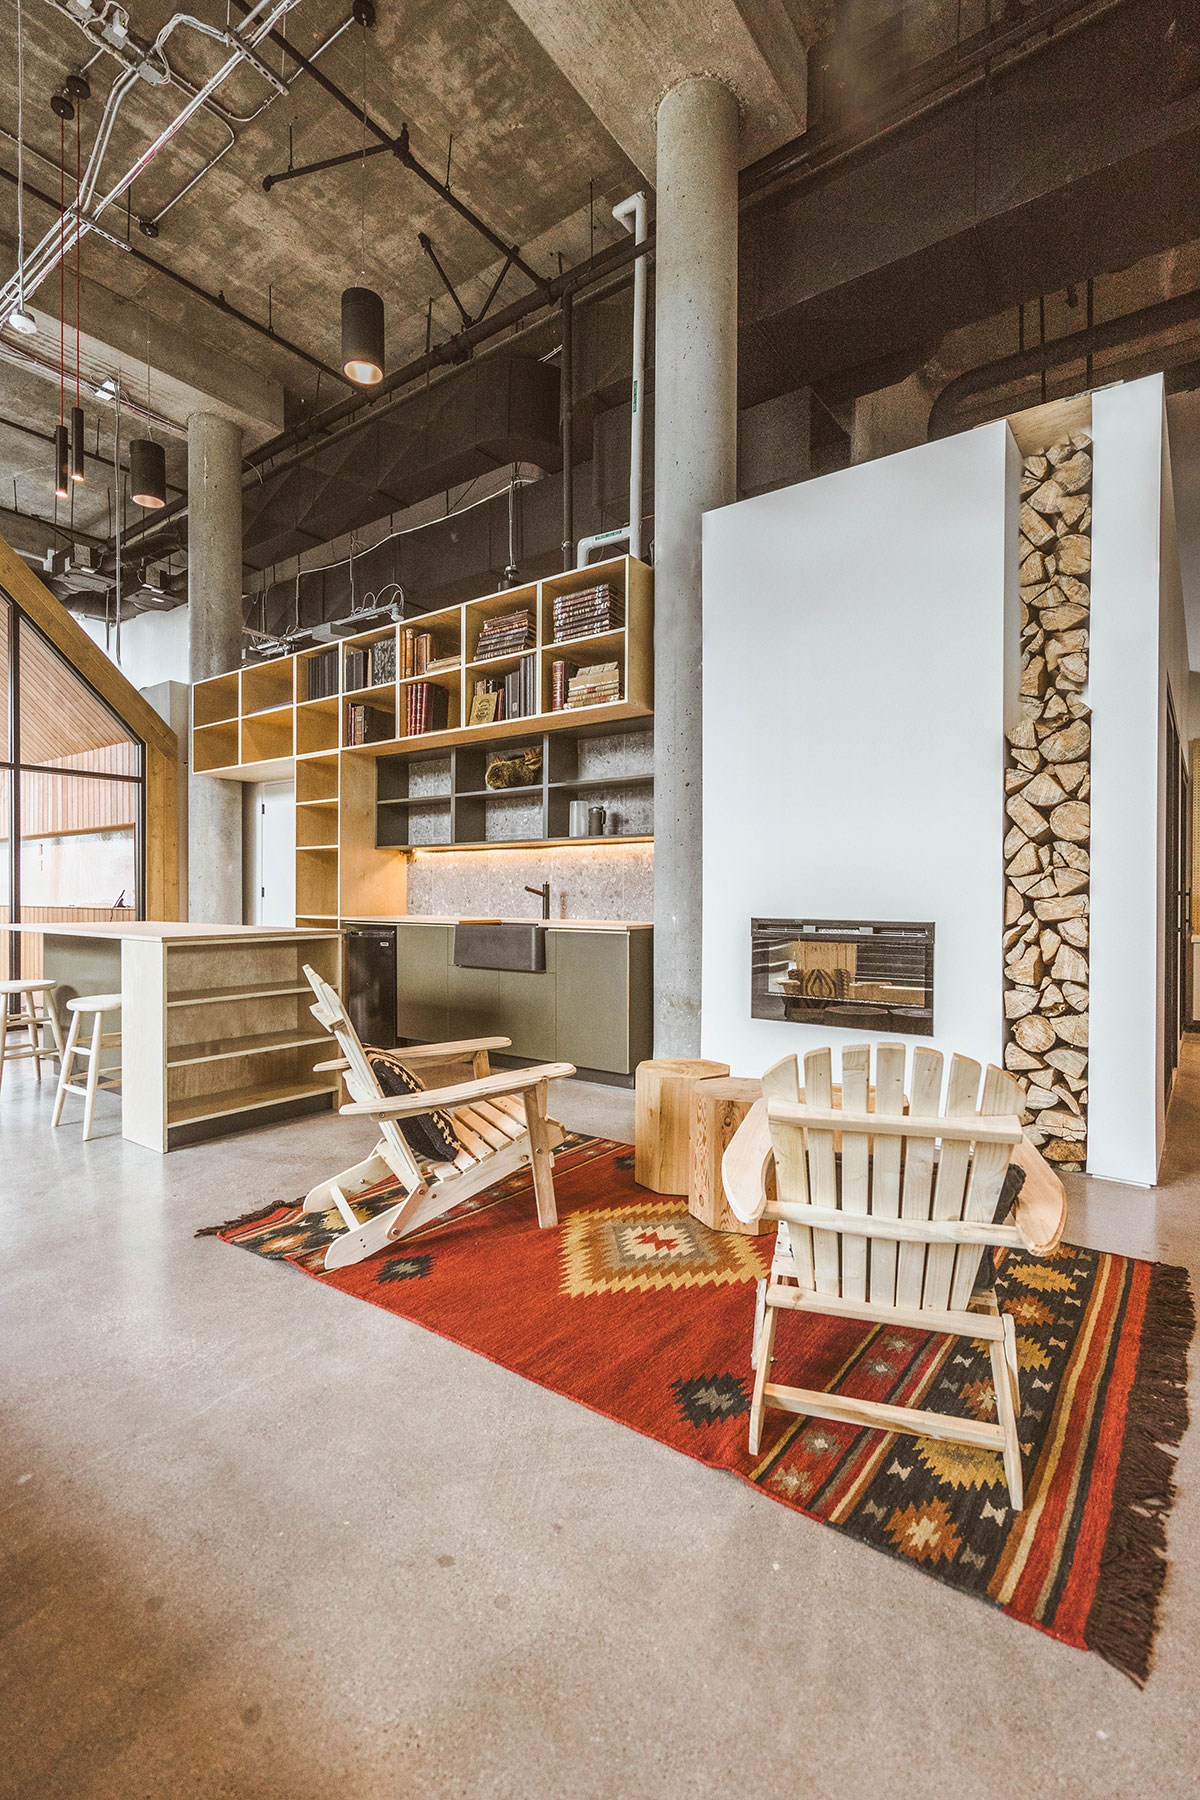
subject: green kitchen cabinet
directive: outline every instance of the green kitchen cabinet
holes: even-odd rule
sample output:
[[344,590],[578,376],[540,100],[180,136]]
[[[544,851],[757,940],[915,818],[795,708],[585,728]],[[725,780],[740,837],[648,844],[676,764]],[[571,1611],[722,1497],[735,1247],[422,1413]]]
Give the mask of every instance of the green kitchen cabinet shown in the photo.
[[558,1058],[581,1067],[623,1074],[631,1073],[629,1023],[630,933],[599,931],[562,932],[556,934],[556,1049]]
[[448,1029],[448,980],[452,951],[452,927],[443,925],[402,924],[397,928],[397,1035],[402,1041],[439,1042],[460,1035]]
[[451,931],[447,951],[448,1021],[444,1039],[451,1041],[503,1034],[498,1005],[498,971],[454,966]]
[[556,949],[554,941],[557,934],[547,933],[547,969],[543,972],[497,971],[496,1032],[512,1038],[511,1054],[539,1061],[553,1061],[556,1056],[556,1002],[554,962]]

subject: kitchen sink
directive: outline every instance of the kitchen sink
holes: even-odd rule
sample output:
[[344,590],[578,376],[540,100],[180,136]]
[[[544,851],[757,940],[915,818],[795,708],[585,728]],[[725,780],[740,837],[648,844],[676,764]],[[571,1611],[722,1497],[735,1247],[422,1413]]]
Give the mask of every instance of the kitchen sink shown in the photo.
[[453,948],[453,966],[519,972],[542,972],[546,969],[545,931],[542,923],[534,921],[498,922],[461,922],[454,927]]

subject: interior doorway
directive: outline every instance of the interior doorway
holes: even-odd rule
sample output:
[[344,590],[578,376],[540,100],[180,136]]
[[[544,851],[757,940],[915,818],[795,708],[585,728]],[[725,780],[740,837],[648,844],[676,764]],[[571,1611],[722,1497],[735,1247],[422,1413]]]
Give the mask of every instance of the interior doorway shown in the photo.
[[1165,985],[1163,1035],[1164,1097],[1169,1100],[1178,1063],[1182,1035],[1191,1023],[1191,902],[1190,791],[1189,774],[1172,704],[1167,696],[1165,906]]
[[290,927],[295,925],[295,828],[294,783],[289,780],[247,784],[244,816],[245,838],[244,868],[246,872],[244,903],[244,921],[252,925]]

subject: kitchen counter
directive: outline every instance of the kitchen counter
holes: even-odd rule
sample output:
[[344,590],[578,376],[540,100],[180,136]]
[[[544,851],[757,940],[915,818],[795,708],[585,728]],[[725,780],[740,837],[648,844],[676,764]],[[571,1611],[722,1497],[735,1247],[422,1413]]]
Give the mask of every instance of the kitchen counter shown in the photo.
[[496,919],[492,916],[460,916],[410,915],[347,919],[342,922],[349,925],[379,925],[454,926],[464,923],[497,923],[543,924],[548,930],[622,932],[653,930],[652,922],[607,920],[557,919],[542,920],[535,916]]
[[48,937],[72,937],[105,939],[117,941],[149,941],[153,942],[200,941],[228,942],[296,935],[289,927],[260,927],[237,925],[211,925],[181,921],[85,921],[5,924],[5,931],[33,933]]

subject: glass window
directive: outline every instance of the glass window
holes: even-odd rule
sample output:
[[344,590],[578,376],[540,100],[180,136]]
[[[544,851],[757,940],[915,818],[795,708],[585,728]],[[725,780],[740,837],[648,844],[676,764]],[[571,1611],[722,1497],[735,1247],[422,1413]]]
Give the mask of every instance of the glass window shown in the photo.
[[0,594],[0,950],[8,977],[35,976],[41,971],[41,937],[2,931],[11,918],[33,925],[140,917],[144,747],[62,654],[25,618],[10,597]]

